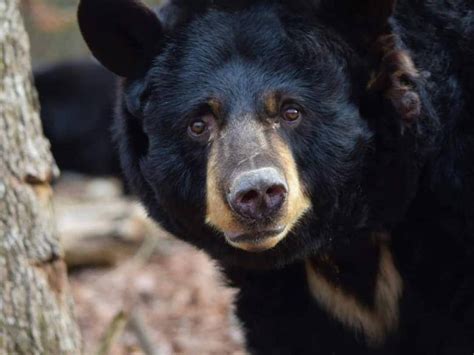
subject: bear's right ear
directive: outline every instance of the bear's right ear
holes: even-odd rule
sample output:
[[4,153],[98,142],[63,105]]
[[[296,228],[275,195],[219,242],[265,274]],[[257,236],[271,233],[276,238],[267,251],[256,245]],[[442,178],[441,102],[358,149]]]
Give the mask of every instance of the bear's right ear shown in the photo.
[[93,55],[109,70],[122,77],[130,77],[136,75],[150,63],[158,51],[163,30],[160,22],[155,13],[138,0],[81,0],[78,12],[79,25],[83,36]]

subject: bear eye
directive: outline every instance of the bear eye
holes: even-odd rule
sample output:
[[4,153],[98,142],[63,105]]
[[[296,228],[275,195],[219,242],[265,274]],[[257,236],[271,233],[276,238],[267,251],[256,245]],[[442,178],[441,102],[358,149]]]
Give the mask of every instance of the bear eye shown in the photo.
[[189,127],[189,131],[191,135],[197,137],[203,135],[207,130],[207,123],[200,119],[198,119],[190,123]]
[[282,115],[283,119],[291,124],[291,123],[295,123],[299,121],[301,117],[301,111],[297,108],[293,106],[285,106],[282,111]]
[[214,115],[210,114],[206,114],[194,119],[189,123],[188,130],[188,135],[192,138],[197,140],[204,141],[210,139],[212,131],[215,126],[215,119]]

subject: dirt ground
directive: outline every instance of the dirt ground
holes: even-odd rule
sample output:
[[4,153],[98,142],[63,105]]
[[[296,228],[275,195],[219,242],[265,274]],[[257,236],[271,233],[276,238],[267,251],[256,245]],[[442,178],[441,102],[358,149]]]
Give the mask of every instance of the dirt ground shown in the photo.
[[[232,313],[232,301],[235,291],[225,286],[216,268],[205,254],[163,233],[150,245],[145,244],[134,255],[119,262],[113,267],[88,267],[74,268],[70,273],[70,282],[76,305],[76,314],[83,335],[84,354],[97,354],[106,333],[112,332],[116,325],[125,325],[121,328],[117,326],[111,348],[110,354],[143,354],[147,341],[156,355],[180,354],[244,354],[242,333],[238,323]],[[80,201],[89,200],[76,185],[67,187],[62,186],[56,191],[57,199],[67,199],[69,206],[75,205],[74,215],[79,215]],[[62,203],[57,203],[59,229],[64,231],[64,221],[71,221],[71,215],[66,218],[62,215]],[[155,252],[146,257],[138,256],[150,248]],[[145,333],[145,343],[138,338]],[[124,319],[123,322],[113,322],[114,319]],[[98,201],[104,201],[103,195]]]

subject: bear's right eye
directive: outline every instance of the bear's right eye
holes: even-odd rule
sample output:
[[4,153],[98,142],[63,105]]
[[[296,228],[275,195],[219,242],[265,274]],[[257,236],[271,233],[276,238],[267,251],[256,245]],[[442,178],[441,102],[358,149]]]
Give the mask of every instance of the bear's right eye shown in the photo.
[[195,136],[199,136],[205,133],[207,126],[205,122],[201,120],[197,120],[193,122],[192,122],[189,127],[190,131],[191,134]]
[[213,115],[208,114],[200,117],[191,121],[188,127],[188,133],[190,137],[196,139],[201,140],[208,140],[210,137],[212,129],[214,125],[215,120]]

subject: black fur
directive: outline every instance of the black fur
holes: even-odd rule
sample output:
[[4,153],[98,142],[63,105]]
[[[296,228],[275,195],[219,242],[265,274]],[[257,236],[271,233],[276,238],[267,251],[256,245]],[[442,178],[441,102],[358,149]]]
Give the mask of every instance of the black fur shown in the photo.
[[[219,262],[230,283],[238,287],[237,313],[246,330],[249,349],[254,354],[471,354],[474,349],[474,167],[473,81],[474,6],[468,1],[401,0],[393,17],[387,20],[386,7],[376,11],[377,21],[369,17],[374,12],[362,4],[355,15],[345,9],[349,2],[263,1],[205,2],[191,12],[186,1],[177,1],[164,10],[176,17],[166,25],[153,63],[142,67],[126,80],[117,113],[116,132],[124,172],[152,217],[177,236],[203,249]],[[209,145],[201,145],[188,138],[186,131],[190,119],[199,115],[208,97],[217,94],[226,100],[228,110],[258,112],[260,92],[273,88],[281,89],[296,97],[303,109],[304,118],[296,129],[282,128],[280,134],[291,148],[302,180],[313,207],[284,240],[273,249],[255,254],[236,249],[227,244],[222,234],[209,227],[204,221],[206,168]],[[393,254],[404,283],[404,290],[400,308],[400,327],[378,347],[368,346],[363,337],[334,320],[309,295],[303,259],[344,250],[362,250],[357,246],[379,231],[391,231]],[[414,102],[420,104],[413,121],[408,122],[397,105],[406,101],[384,91],[384,86],[371,90],[368,84],[376,73],[396,66],[374,49],[378,35],[393,34],[394,50],[412,56],[420,74],[402,80]],[[353,255],[350,266],[379,259],[362,253]],[[370,304],[370,299],[356,283],[353,291]]]
[[96,62],[87,60],[61,62],[34,70],[34,79],[39,98],[41,110],[41,118],[45,135],[49,139],[54,157],[60,169],[66,171],[73,171],[93,175],[108,175],[121,176],[121,171],[117,151],[112,139],[111,129],[113,118],[113,109],[116,98],[116,88],[118,78]]

